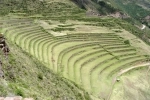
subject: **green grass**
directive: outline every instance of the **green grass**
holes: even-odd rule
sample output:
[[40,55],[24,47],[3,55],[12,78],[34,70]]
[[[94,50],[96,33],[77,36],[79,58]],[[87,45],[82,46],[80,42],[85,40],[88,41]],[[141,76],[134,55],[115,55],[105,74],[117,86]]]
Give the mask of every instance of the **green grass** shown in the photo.
[[[131,52],[127,52],[126,54],[122,54],[118,55],[117,58],[121,59],[120,60],[116,59],[116,57],[116,56],[113,57],[108,59],[103,62],[101,62],[96,65],[95,65],[93,69],[91,69],[90,74],[92,78],[93,76],[92,80],[97,79],[98,79],[99,72],[103,69],[107,67],[105,66],[112,66],[112,64],[119,63],[119,62],[125,60],[123,59],[127,59],[136,55],[136,53],[134,52],[129,53]],[[94,81],[90,81],[93,83],[94,83]]]
[[[43,53],[44,55],[44,49],[46,48],[43,47],[46,43],[51,41],[52,39],[51,40],[49,36],[46,36],[46,38],[42,37],[37,39],[35,42],[34,46],[32,47],[35,48],[36,48],[38,49],[35,49],[35,52],[33,48],[33,50],[34,53],[37,54],[39,55],[37,57],[44,61],[47,59],[44,59]],[[41,38],[42,38],[42,39],[41,40]],[[40,54],[40,52],[41,52],[41,53]]]
[[[113,33],[82,33],[70,34],[62,36],[54,36],[50,33],[47,33],[42,26],[38,26],[38,20],[35,24],[31,22],[29,27],[28,24],[19,25],[19,24],[8,23],[5,27],[4,33],[8,39],[12,42],[17,44],[23,50],[32,55],[33,58],[37,58],[46,68],[57,74],[78,85],[79,88],[84,87],[85,91],[91,94],[96,97],[102,96],[105,89],[106,88],[105,96],[107,97],[109,92],[111,88],[112,77],[122,68],[127,68],[132,66],[131,63],[135,62],[139,62],[139,60],[146,61],[147,57],[138,54],[138,50],[134,47],[131,46],[130,41],[123,38],[116,34],[119,32]],[[101,21],[106,23],[113,20],[109,19],[103,20],[105,19],[92,19],[87,19],[82,21],[93,23],[97,21]],[[37,80],[43,81],[45,78],[42,72],[37,73]],[[72,90],[71,94],[75,94],[79,100],[82,98],[82,93],[76,93]],[[74,27],[64,23],[61,27],[58,23],[58,25],[63,29],[67,28]],[[18,87],[18,92],[21,96],[21,92],[20,89],[24,92],[25,91]],[[61,98],[60,94],[55,97]],[[108,25],[109,29],[112,29],[109,27],[114,27]],[[38,88],[42,88],[39,84]],[[72,32],[76,32],[73,29]],[[10,26],[13,25],[13,27]]]
[[[120,63],[117,63],[113,64],[113,68],[112,65],[108,67],[107,67],[100,72],[100,74],[105,73],[105,71],[107,75],[108,72],[112,72],[110,71],[116,69],[125,64],[130,62],[131,63],[134,61],[144,59],[142,58],[146,58],[138,55],[137,54],[134,58],[134,56],[130,58],[125,59],[120,61]],[[112,77],[112,76],[111,75],[111,77]]]
[[76,29],[72,28],[62,28],[58,27],[54,29],[50,29],[55,32],[68,31],[74,31]]
[[[104,70],[99,71],[100,69],[96,69],[93,73],[92,75],[91,73],[91,81],[92,87],[96,87],[94,88],[93,89],[93,93],[97,93],[104,90],[101,90],[102,86],[101,88],[102,85],[99,84],[108,83],[108,84],[107,84],[109,88],[111,88],[111,84],[110,84],[113,80],[113,76],[111,74],[110,77],[112,78],[107,78],[106,76],[111,72],[109,71],[116,68],[115,66],[111,67],[113,65],[109,66],[112,68],[108,68]],[[125,61],[121,63],[119,60],[117,64],[116,62],[116,66],[118,66],[120,69],[120,66],[126,63],[133,63],[134,61],[138,62],[138,60],[142,60],[144,58],[137,58],[137,55],[135,58],[129,59],[129,56],[127,59],[129,60],[122,60]],[[94,79],[95,81],[95,79],[99,80],[97,82],[93,82]],[[108,61],[108,65],[110,63],[115,63],[111,61],[109,63]],[[116,73],[117,75],[117,72],[120,70],[115,71],[115,73]],[[101,68],[103,66],[99,67]],[[114,59],[113,61],[115,61]],[[131,66],[130,64],[129,66]],[[101,86],[98,86],[99,85]]]
[[[84,100],[85,96],[90,100],[86,93],[84,97],[84,92],[78,88],[73,84],[67,80],[59,77],[44,66],[37,60],[33,58],[16,46],[8,41],[7,42],[9,46],[10,50],[10,52],[8,58],[8,62],[4,60],[3,56],[1,55],[3,63],[3,70],[5,75],[5,79],[1,79],[1,83],[0,86],[2,91],[0,91],[0,94],[2,94],[2,96],[6,96],[10,93],[14,95],[19,95],[25,97],[32,97],[37,100],[43,100],[41,99],[48,100],[56,100],[59,98],[66,98],[70,99],[73,98],[79,100]],[[76,94],[80,94],[80,96],[78,95]]]
[[[141,18],[143,18],[149,14],[150,14],[150,11],[149,13],[148,9],[145,9],[137,4],[140,2],[136,3],[131,1],[131,2],[125,5],[124,6],[123,1],[115,0],[114,3],[115,1],[117,5],[124,11],[134,18],[138,20]],[[145,2],[144,0],[143,2]]]
[[[87,74],[82,76],[87,76],[91,74],[88,73],[90,73],[90,70],[94,67],[92,66],[96,66],[94,65],[101,62],[101,60],[104,60],[110,58],[112,57],[110,56],[114,57],[111,55],[108,54],[110,53],[103,53],[105,54],[100,55],[102,54],[96,56],[92,56],[96,58],[91,58],[83,63],[81,65],[80,74],[82,75],[83,72],[84,74],[87,73],[89,74]],[[89,77],[83,77],[83,79],[89,80]],[[87,84],[90,84],[90,80],[89,82],[85,81],[87,82],[83,81],[84,82]],[[91,87],[87,87],[91,85],[86,85],[86,87],[90,88]],[[84,68],[84,67],[88,69],[81,69],[83,68]],[[87,71],[85,72],[84,72],[85,70]],[[118,49],[117,52],[119,51]],[[105,57],[106,55],[106,58]],[[82,70],[83,70],[83,71],[82,71]]]
[[[87,51],[84,53],[83,54],[86,54],[85,56],[82,57],[82,54],[79,55],[77,54],[76,56],[74,55],[72,58],[69,58],[68,62],[70,67],[69,68],[72,68],[71,66],[74,66],[73,64],[70,63],[75,62],[76,63],[77,61],[82,61],[83,60],[83,57],[86,58],[87,56],[86,55],[89,55],[90,54],[90,52],[93,52],[93,53],[91,53],[93,56],[94,57],[94,54],[96,56],[98,53],[100,53],[100,51],[102,51],[102,48],[101,47],[95,48],[95,50],[93,49],[93,50]],[[69,72],[70,74],[69,76],[71,76],[72,73],[72,71]],[[79,58],[73,58],[74,56]],[[71,60],[76,59],[74,61]],[[78,71],[75,71],[75,72],[78,72]],[[104,50],[103,50],[104,51]],[[95,51],[95,52],[94,52]],[[98,52],[97,51],[98,51]],[[71,64],[71,65],[70,65]],[[73,70],[73,69],[72,69]],[[75,70],[75,69],[74,69]]]
[[89,46],[82,48],[84,47],[72,50],[69,52],[68,52],[65,54],[64,55],[62,58],[61,62],[61,66],[64,66],[63,71],[63,73],[66,73],[64,75],[70,79],[73,79],[73,70],[70,70],[72,66],[68,66],[68,62],[70,62],[70,58],[71,58],[76,55],[81,55],[79,54],[89,51],[87,50],[92,50],[93,47],[98,47],[96,46],[92,45],[94,46]]
[[[142,31],[127,22],[120,19],[111,18],[107,17],[89,17],[85,16],[85,10],[81,9],[76,5],[74,3],[67,0],[50,0],[42,1],[34,0],[29,0],[26,3],[26,0],[14,1],[10,2],[10,0],[2,0],[0,5],[1,9],[0,15],[4,15],[10,13],[6,18],[2,18],[0,22],[1,31],[6,37],[9,41],[9,45],[11,49],[11,52],[8,58],[10,60],[7,62],[3,59],[5,63],[3,67],[6,79],[1,81],[0,82],[0,93],[3,97],[9,94],[19,95],[25,97],[32,97],[37,100],[65,100],[63,99],[72,100],[90,100],[88,93],[97,98],[96,100],[106,99],[111,89],[112,78],[122,69],[130,68],[134,63],[143,62],[147,60],[149,56],[143,56],[142,52],[138,52],[140,49],[133,47],[134,45],[133,41],[125,38],[121,33],[125,32],[124,29],[137,36],[143,38],[144,35]],[[87,6],[91,5],[92,7],[96,7],[99,11],[104,14],[113,12],[118,11],[110,5],[102,1],[98,2],[98,4],[92,3],[94,1],[87,0]],[[135,17],[138,16],[134,13],[140,12],[138,17],[143,17],[150,12],[148,12],[139,7],[135,3],[131,9],[131,5],[122,5],[124,8],[131,16]],[[39,21],[46,21],[49,25],[46,31]],[[57,37],[52,35],[52,33],[65,33],[69,35],[66,35]],[[148,43],[148,39],[142,39]],[[5,83],[6,81],[8,85],[6,87]],[[114,87],[114,92],[116,89],[118,87]],[[80,28],[83,30],[80,33]],[[121,38],[119,35],[116,34],[121,34]],[[104,34],[103,31],[107,31]],[[134,12],[134,8],[136,11]],[[120,3],[121,1],[117,2]]]
[[[91,87],[90,81],[92,81],[88,79],[90,79],[90,71],[93,67],[94,65],[109,58],[113,56],[109,55],[105,55],[107,56],[102,56],[102,57],[97,59],[94,61],[90,62],[86,65],[82,66],[81,64],[80,72],[81,76],[80,75],[81,78],[83,87],[88,91],[91,91],[92,88]],[[86,71],[85,72],[85,70],[86,70]],[[86,77],[85,78],[85,76],[86,76]]]
[[125,69],[126,68],[130,68],[127,66],[132,65],[133,65],[137,63],[143,62],[149,60],[149,58],[148,58],[144,56],[145,57],[140,57],[140,58],[134,61],[130,62],[118,67],[119,68],[114,69],[110,72],[108,76],[113,76],[116,72],[116,71],[120,70],[124,68]]

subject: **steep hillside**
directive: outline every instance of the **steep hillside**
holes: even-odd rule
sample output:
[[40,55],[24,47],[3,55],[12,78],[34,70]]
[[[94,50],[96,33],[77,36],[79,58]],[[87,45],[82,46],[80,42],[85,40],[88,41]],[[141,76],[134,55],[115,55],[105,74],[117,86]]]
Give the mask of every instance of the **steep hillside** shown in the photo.
[[35,17],[39,17],[44,16],[44,17],[49,16],[81,16],[82,13],[83,15],[84,10],[83,10],[79,8],[73,3],[67,0],[62,0],[64,1],[58,0],[28,0],[1,0],[0,3],[0,7],[1,7],[0,11],[0,15],[2,16],[10,14],[15,14],[24,16],[28,16],[31,15],[29,16],[38,15]]
[[76,3],[74,4],[76,4],[80,7],[87,10],[88,11],[90,11],[100,16],[105,15],[113,14],[114,13],[119,12],[119,9],[116,8],[111,5],[107,2],[105,1],[91,0],[70,0]]
[[[135,24],[137,20],[138,21],[148,26],[149,26],[150,18],[149,19],[150,11],[150,1],[148,0],[71,0],[74,2],[80,7],[91,11],[92,9],[92,13],[96,13],[94,14],[102,16],[105,15],[110,15],[114,17],[116,17],[118,13],[120,17],[121,18],[130,18],[128,19],[129,21],[127,22],[130,22],[134,24]],[[111,15],[111,14],[115,14],[116,15]]]
[[121,9],[127,13],[132,17],[137,19],[144,18],[148,15],[150,14],[150,7],[149,9],[150,5],[150,1],[146,0],[115,0],[111,2],[114,2],[116,5],[117,6]]
[[[150,84],[149,78],[150,54],[150,42],[146,35],[145,31],[131,24],[126,21],[119,18],[109,17],[118,11],[118,14],[123,13],[118,8],[118,6],[113,6],[117,3],[108,1],[84,0],[34,0],[6,1],[2,0],[3,5],[2,9],[8,6],[6,15],[0,17],[0,32],[4,35],[7,40],[10,51],[6,60],[1,53],[2,62],[3,62],[2,68],[4,75],[4,79],[1,79],[2,85],[0,85],[3,91],[1,92],[2,96],[11,95],[20,95],[26,97],[31,97],[40,100],[113,100],[146,100],[150,97],[148,88]],[[95,16],[89,16],[91,11]],[[23,5],[20,8],[19,5]]]
[[[149,54],[150,56],[149,46],[148,46],[129,32],[125,31],[121,25],[128,26],[112,18],[105,18],[101,19],[93,18],[85,18],[73,20],[69,19],[58,19],[57,17],[54,19],[48,20],[34,19],[36,20],[25,18],[27,19],[9,19],[1,20],[2,25],[1,26],[2,32],[12,43],[16,44],[20,47],[25,51],[32,55],[32,57],[37,58],[40,62],[44,64],[45,66],[39,68],[44,68],[46,67],[56,73],[64,77],[69,83],[69,80],[77,84],[77,86],[85,89],[90,95],[93,99],[97,99],[99,100],[104,99],[115,98],[114,100],[118,97],[114,90],[119,90],[122,96],[128,95],[129,91],[123,91],[120,87],[128,86],[125,88],[129,89],[128,82],[122,85],[118,82],[119,86],[118,87],[117,82],[122,76],[125,72],[128,76],[128,72],[135,69],[139,67],[145,67],[149,66],[148,60],[150,59]],[[147,93],[144,87],[136,87],[140,93],[140,89]],[[79,94],[77,93],[76,98],[84,98]],[[142,85],[139,82],[134,80],[134,81],[138,86]],[[41,87],[45,86],[51,88],[53,87],[45,84]],[[126,96],[131,99],[135,97]],[[48,93],[46,90],[44,96]],[[139,74],[138,70],[135,74]],[[55,93],[51,95],[55,97]],[[147,79],[145,83],[142,84],[147,84]],[[46,69],[45,71],[40,73],[45,73]],[[38,78],[41,78],[40,74]],[[130,78],[129,81],[133,81]],[[144,93],[144,98],[146,98]],[[138,76],[135,78],[138,79]],[[17,69],[14,71],[18,71]],[[85,96],[87,100],[87,96]],[[59,84],[60,82],[56,83]],[[121,80],[124,81],[124,79]]]
[[[126,21],[132,25],[129,25],[131,27],[127,27],[130,28],[129,30],[132,30],[133,27],[132,26],[133,25],[142,30],[140,30],[142,34],[131,32],[141,38],[144,41],[149,44],[150,40],[150,33],[149,35],[150,29],[149,30],[150,22],[150,2],[147,0],[90,0],[86,1],[82,0],[75,0],[78,1],[78,4],[81,4],[90,9],[90,11],[88,11],[89,9],[87,9],[87,12],[90,12],[86,14],[89,15],[94,15],[103,17],[104,16],[109,16],[117,18],[120,18]],[[143,28],[145,29],[142,29],[143,25],[146,26],[148,27]],[[122,26],[125,27],[127,28],[126,26]]]
[[3,97],[10,96],[16,96],[31,97],[35,100],[82,100],[90,100],[90,99],[86,93],[81,89],[75,86],[74,84],[63,78],[60,78],[60,76],[53,73],[50,69],[46,67],[42,64],[36,59],[25,52],[22,51],[22,49],[13,44],[8,40],[6,40],[7,43],[10,50],[7,56],[0,48],[0,63],[1,61],[0,68],[0,97],[3,96]]
[[127,13],[130,17],[139,21],[147,25],[148,26],[149,26],[148,23],[150,23],[146,20],[145,19],[146,17],[150,15],[150,1],[148,0],[109,0],[110,3],[114,6],[121,10],[125,13]]

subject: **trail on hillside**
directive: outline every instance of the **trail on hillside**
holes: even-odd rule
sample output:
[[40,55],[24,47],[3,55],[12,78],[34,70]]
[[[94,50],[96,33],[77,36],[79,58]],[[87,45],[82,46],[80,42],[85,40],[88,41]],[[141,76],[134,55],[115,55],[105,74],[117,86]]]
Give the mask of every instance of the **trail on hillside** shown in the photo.
[[111,91],[107,99],[108,100],[110,100],[110,96],[111,97],[114,86],[117,81],[117,78],[123,74],[133,69],[141,67],[150,67],[150,62],[147,63],[139,64],[126,69],[124,69],[119,72],[118,73],[113,79],[112,82],[112,86]]
[[143,25],[141,29],[142,30],[144,30],[146,27],[146,25]]

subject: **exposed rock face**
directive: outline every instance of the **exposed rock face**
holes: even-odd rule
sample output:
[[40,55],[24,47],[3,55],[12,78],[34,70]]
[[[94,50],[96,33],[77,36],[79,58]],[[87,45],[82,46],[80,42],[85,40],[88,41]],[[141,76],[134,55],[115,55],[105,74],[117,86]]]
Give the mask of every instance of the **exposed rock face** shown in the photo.
[[[4,36],[1,34],[0,35],[0,52],[1,50],[3,54],[2,55],[4,54],[7,58],[8,52],[9,54],[9,49],[6,43]],[[20,96],[15,96],[13,97],[0,97],[0,100],[35,100],[32,98],[24,98]],[[2,70],[2,66],[3,62],[1,60],[1,54],[0,57],[0,78],[4,78],[4,74]]]
[[147,22],[149,27],[150,27],[150,15],[149,15],[145,17],[144,20],[145,21]]
[[91,11],[87,11],[86,14],[88,16],[95,16],[104,17],[105,16],[117,18],[126,19],[124,18],[129,18],[130,16],[124,13],[118,12],[120,11],[106,15],[102,15],[95,11],[89,10]]
[[9,51],[9,49],[7,45],[5,39],[1,33],[0,35],[0,49],[5,53],[3,54],[7,55]]
[[150,20],[150,15],[148,16],[147,17],[146,15],[145,20]]
[[[1,34],[0,35],[0,52],[1,50],[6,57],[7,57],[8,53],[9,53],[9,49],[6,43],[4,36]],[[1,56],[0,59],[0,78],[4,78],[4,74],[2,70],[2,65]],[[1,100],[1,97],[0,99]]]
[[107,16],[111,16],[116,18],[120,18],[124,19],[125,18],[129,18],[129,16],[127,14],[119,12],[116,12]]

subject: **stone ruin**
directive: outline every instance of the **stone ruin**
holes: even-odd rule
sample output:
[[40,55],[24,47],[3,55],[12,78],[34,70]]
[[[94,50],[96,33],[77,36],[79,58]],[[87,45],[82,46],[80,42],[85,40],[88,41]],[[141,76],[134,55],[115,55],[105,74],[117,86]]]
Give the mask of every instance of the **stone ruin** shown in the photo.
[[17,96],[13,97],[7,97],[3,98],[5,97],[0,97],[0,100],[35,100],[32,98],[24,98],[20,96]]
[[[9,49],[6,43],[4,36],[1,34],[0,35],[0,52],[2,52],[5,56],[6,58],[8,54],[9,53]],[[1,60],[2,60],[0,55],[0,77],[0,78],[4,78],[4,75],[2,69],[2,61]],[[1,100],[1,99],[0,98],[0,100]]]
[[9,49],[6,43],[4,36],[1,34],[0,35],[0,48],[6,56],[8,55],[9,51]]

